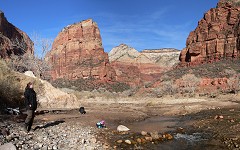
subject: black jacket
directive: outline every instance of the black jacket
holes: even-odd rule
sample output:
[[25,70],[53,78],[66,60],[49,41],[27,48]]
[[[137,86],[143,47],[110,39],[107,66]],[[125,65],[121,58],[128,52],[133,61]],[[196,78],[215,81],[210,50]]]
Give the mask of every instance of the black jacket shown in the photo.
[[[37,108],[37,103],[36,92],[31,88],[26,88],[24,93],[25,101],[26,108],[32,110],[36,110]],[[31,104],[31,108],[30,106]]]

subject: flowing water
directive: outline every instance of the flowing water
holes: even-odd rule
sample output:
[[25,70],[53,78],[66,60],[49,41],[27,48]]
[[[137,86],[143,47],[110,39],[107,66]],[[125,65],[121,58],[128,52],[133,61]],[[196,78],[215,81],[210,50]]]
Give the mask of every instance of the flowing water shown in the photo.
[[[172,117],[159,116],[155,117],[151,117],[139,122],[135,122],[127,124],[125,125],[132,130],[130,132],[139,133],[142,131],[145,131],[149,133],[152,132],[156,132],[156,131],[160,134],[169,133],[174,137],[173,140],[166,141],[157,143],[150,143],[136,147],[127,147],[129,148],[124,147],[124,149],[136,149],[161,150],[161,149],[166,150],[185,150],[192,149],[196,150],[209,149],[218,149],[217,145],[216,147],[209,146],[209,145],[208,141],[210,137],[211,136],[205,133],[199,133],[197,132],[195,133],[191,130],[191,132],[188,132],[189,129],[187,127],[191,122],[190,118],[185,118],[183,119],[179,117]],[[179,128],[183,128],[186,132],[180,133],[176,130]]]

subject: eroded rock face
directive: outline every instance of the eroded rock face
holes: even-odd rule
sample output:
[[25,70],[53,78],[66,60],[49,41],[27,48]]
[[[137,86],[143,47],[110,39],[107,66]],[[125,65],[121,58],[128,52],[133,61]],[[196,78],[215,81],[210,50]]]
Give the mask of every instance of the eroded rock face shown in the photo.
[[239,58],[240,54],[240,40],[239,35],[240,31],[239,29],[240,17],[239,19],[240,9],[239,0],[220,0],[216,8],[211,8],[206,14],[205,12],[204,18],[200,20],[196,29],[190,33],[186,43],[186,47],[181,53],[180,57],[181,65],[185,65],[187,63],[191,65],[207,62],[211,62],[226,58]]
[[5,58],[9,57],[12,54],[18,55],[22,55],[27,52],[34,53],[33,48],[33,43],[26,33],[25,33],[7,21],[7,20],[2,11],[0,11],[0,57]]
[[111,63],[111,65],[116,71],[116,76],[117,74],[116,80],[118,81],[127,83],[133,86],[142,84],[144,82],[148,82],[153,81],[155,77],[159,76],[162,73],[169,70],[170,69],[179,62],[178,58],[180,53],[180,51],[173,49],[148,50],[144,50],[141,52],[139,52],[135,49],[125,44],[122,44],[112,49],[109,53],[109,59]]
[[105,53],[102,46],[102,42],[99,29],[96,23],[91,19],[65,27],[65,28],[60,32],[54,41],[51,51],[47,54],[46,59],[52,66],[52,70],[51,73],[53,80],[60,78],[68,79],[72,80],[82,78],[87,78],[92,77],[96,79],[107,81],[111,81],[115,79],[115,73],[114,69],[110,67],[107,53]]

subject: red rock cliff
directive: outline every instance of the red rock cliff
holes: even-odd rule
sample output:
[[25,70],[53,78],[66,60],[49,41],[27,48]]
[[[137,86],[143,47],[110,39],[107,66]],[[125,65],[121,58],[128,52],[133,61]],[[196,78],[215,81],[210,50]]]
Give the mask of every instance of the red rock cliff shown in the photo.
[[87,78],[91,77],[102,80],[107,81],[113,81],[115,78],[115,71],[110,67],[109,63],[108,54],[103,51],[102,42],[99,29],[96,23],[90,19],[66,27],[60,32],[54,41],[51,51],[47,54],[46,59],[52,65],[52,69],[51,73],[53,80],[60,78],[70,79],[71,80],[81,78]]
[[25,33],[10,23],[9,23],[4,15],[4,13],[0,11],[0,57],[5,58],[11,55],[11,54],[20,55],[25,54],[23,53],[29,52],[33,54],[33,43],[26,33]]
[[190,33],[186,43],[186,48],[181,52],[180,57],[181,64],[183,65],[187,63],[192,64],[197,64],[205,62],[209,62],[216,61],[220,59],[229,58],[239,58],[240,54],[240,40],[239,36],[240,30],[240,17],[239,19],[240,13],[239,0],[220,0],[216,8],[211,8],[206,14],[205,12],[204,18],[199,21],[196,29]]

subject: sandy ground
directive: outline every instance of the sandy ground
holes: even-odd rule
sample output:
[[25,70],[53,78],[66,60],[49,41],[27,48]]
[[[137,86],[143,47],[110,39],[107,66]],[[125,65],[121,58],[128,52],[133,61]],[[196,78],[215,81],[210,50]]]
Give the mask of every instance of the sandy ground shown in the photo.
[[[172,116],[170,117],[185,115],[199,112],[205,110],[213,110],[221,108],[230,107],[235,107],[239,106],[240,99],[238,95],[232,95],[228,96],[223,96],[220,98],[213,99],[209,98],[178,98],[178,99],[170,97],[164,98],[130,98],[114,99],[110,99],[98,98],[85,100],[81,105],[84,106],[87,113],[81,116],[78,110],[65,111],[61,111],[64,109],[56,109],[60,111],[55,111],[55,113],[50,113],[39,115],[37,115],[36,120],[48,120],[50,121],[58,119],[72,120],[73,119],[87,126],[95,126],[96,122],[104,119],[110,128],[115,128],[114,124],[118,124],[126,122],[137,122],[153,116]],[[37,109],[40,111],[43,109]]]

